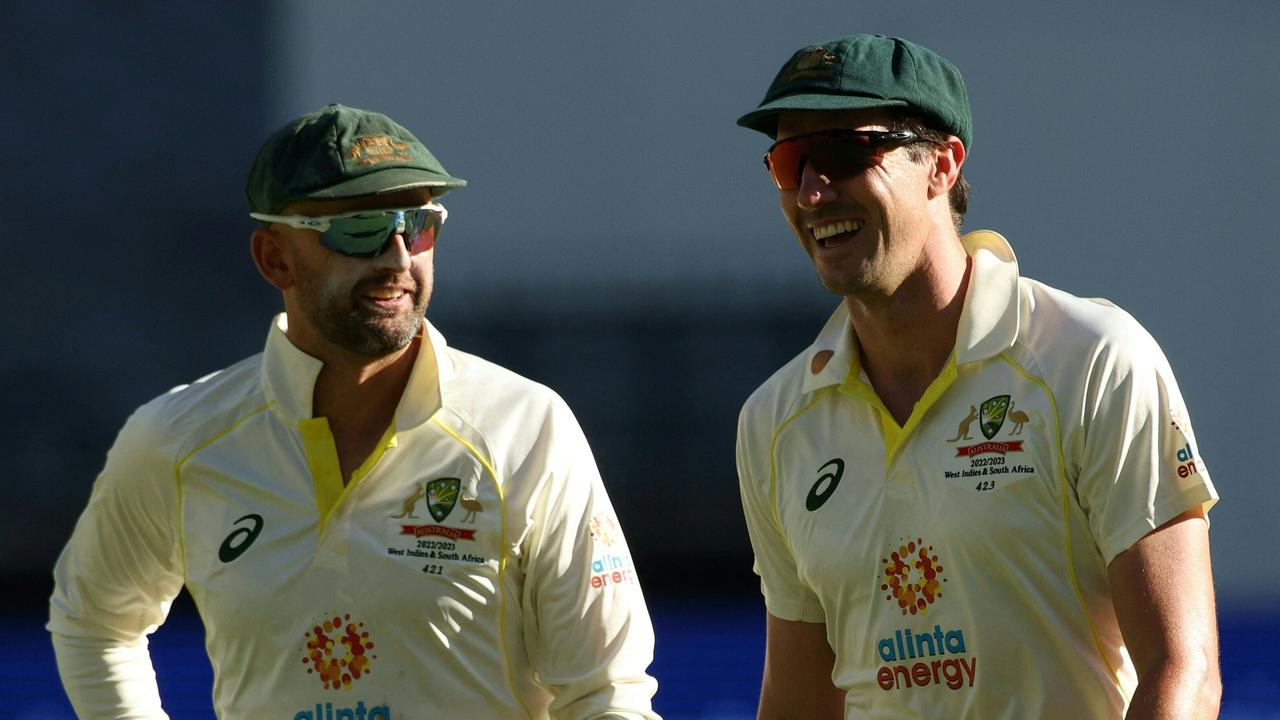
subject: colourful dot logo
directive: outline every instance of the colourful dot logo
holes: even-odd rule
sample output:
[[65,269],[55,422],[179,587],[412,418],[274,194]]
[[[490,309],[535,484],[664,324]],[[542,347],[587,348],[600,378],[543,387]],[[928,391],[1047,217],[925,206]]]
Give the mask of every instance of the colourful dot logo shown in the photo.
[[612,515],[596,515],[591,518],[589,525],[589,531],[592,537],[598,542],[611,547],[615,544],[616,538],[620,537],[620,529],[616,520]]
[[307,666],[307,674],[317,674],[322,684],[329,689],[350,690],[352,683],[370,672],[370,663],[378,657],[369,653],[376,646],[370,641],[368,632],[362,630],[364,623],[352,620],[350,615],[346,614],[339,618],[336,613],[303,634],[306,641],[302,663]]
[[941,584],[947,581],[942,575],[943,568],[932,546],[926,546],[920,537],[901,545],[886,558],[882,559],[884,581],[880,586],[881,591],[887,591],[886,600],[896,603],[903,615],[927,615],[927,607],[941,597]]

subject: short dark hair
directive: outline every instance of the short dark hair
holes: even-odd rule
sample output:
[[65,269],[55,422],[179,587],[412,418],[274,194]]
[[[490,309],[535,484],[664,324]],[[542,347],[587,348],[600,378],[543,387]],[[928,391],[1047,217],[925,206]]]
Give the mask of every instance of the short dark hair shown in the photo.
[[[950,133],[935,127],[936,123],[911,114],[901,114],[889,123],[891,131],[906,130],[918,135],[919,141],[906,146],[909,158],[918,163],[926,158],[925,145],[935,149],[944,146]],[[948,196],[950,210],[955,227],[959,231],[966,213],[970,187],[961,170],[956,182],[951,189]]]

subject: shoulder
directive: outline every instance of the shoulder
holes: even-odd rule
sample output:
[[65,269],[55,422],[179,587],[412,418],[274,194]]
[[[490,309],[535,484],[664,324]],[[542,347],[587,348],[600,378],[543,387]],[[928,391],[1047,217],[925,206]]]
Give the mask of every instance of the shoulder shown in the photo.
[[1048,379],[1055,377],[1071,383],[1112,378],[1109,386],[1139,370],[1168,371],[1167,360],[1155,339],[1131,314],[1105,299],[1079,297],[1037,281],[1023,278],[1020,283],[1022,318],[1018,341],[1021,351],[1034,357],[1034,362]]
[[117,502],[135,508],[171,508],[176,499],[177,486],[172,481],[183,458],[252,413],[250,405],[264,406],[261,392],[257,390],[259,373],[256,358],[251,358],[234,366],[173,389],[139,407],[124,424],[108,453],[106,464],[94,484],[94,497],[101,502]]
[[584,451],[586,443],[576,419],[566,402],[549,387],[475,355],[449,348],[452,373],[442,384],[443,405],[460,425],[456,428],[470,436],[477,446],[500,467],[520,467],[531,454],[548,457],[562,453]]
[[130,418],[121,434],[122,438],[145,444],[168,455],[179,456],[248,416],[265,409],[266,402],[261,380],[261,354],[257,354],[229,367],[202,377],[188,384],[178,386],[142,405]]
[[771,434],[813,395],[804,391],[804,381],[810,366],[815,348],[810,346],[787,362],[757,388],[745,401],[739,417],[739,433],[740,441],[745,435],[763,432]]
[[1024,317],[1030,320],[1026,327],[1041,336],[1056,334],[1077,342],[1115,343],[1149,339],[1150,335],[1133,316],[1108,300],[1101,298],[1082,298],[1032,279],[1021,278],[1020,289],[1024,303]]
[[475,420],[492,420],[499,416],[516,416],[526,418],[568,409],[562,398],[549,387],[478,356],[451,347],[448,351],[453,368],[452,376],[444,383],[445,404]]

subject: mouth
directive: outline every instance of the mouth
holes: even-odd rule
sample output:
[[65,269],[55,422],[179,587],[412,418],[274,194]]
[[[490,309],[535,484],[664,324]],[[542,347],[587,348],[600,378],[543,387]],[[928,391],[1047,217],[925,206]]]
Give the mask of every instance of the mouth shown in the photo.
[[380,286],[364,290],[360,295],[360,299],[379,308],[388,309],[395,309],[406,304],[413,304],[413,294],[411,290],[403,287],[387,286]]
[[822,248],[834,248],[851,241],[864,225],[862,220],[840,220],[811,226],[811,231],[816,244]]

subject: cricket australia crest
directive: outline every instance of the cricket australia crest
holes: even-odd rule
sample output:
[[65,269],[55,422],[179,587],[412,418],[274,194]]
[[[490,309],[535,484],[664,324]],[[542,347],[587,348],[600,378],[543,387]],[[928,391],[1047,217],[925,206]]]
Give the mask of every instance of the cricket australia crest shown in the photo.
[[988,439],[994,438],[1001,428],[1006,418],[1010,405],[1011,396],[1006,394],[992,397],[982,403],[980,407],[980,429],[983,435]]
[[427,507],[430,514],[437,522],[443,522],[449,515],[454,508],[458,499],[461,481],[459,478],[446,477],[433,480],[425,484],[427,495]]

